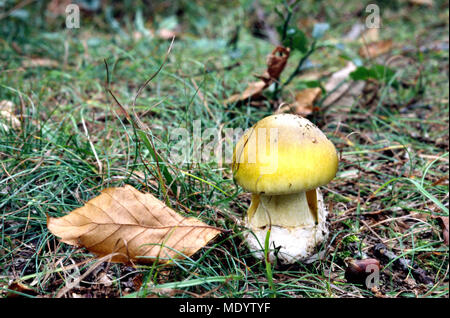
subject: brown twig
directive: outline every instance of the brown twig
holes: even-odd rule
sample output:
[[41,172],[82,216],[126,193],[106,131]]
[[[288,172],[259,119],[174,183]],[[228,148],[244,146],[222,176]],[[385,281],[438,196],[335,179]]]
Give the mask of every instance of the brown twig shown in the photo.
[[386,261],[391,262],[398,268],[404,272],[408,273],[410,271],[415,279],[422,283],[429,285],[433,284],[433,279],[428,276],[425,270],[421,269],[418,265],[414,264],[410,260],[400,257],[399,257],[389,250],[387,248],[383,243],[378,243],[373,249],[375,256]]

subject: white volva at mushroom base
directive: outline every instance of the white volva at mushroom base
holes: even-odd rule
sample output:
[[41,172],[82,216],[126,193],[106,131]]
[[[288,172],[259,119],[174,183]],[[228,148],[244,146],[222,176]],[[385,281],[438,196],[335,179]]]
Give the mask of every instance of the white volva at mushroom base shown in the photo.
[[[316,246],[317,246],[327,239],[329,232],[326,219],[328,212],[324,204],[321,192],[317,189],[318,224],[308,226],[288,227],[272,226],[269,241],[269,261],[272,262],[277,258],[283,263],[288,264],[298,261],[305,261],[314,255]],[[256,228],[252,228],[246,218],[244,222],[246,227],[249,229],[244,235],[245,240],[253,254],[256,258],[264,259],[264,249],[265,241],[268,229],[268,225],[264,229]]]

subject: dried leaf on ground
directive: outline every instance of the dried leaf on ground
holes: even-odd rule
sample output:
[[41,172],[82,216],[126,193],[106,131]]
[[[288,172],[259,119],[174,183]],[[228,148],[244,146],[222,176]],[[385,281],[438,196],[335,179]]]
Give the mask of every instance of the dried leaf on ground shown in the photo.
[[329,106],[335,102],[348,90],[350,86],[350,82],[345,82],[349,77],[350,73],[356,70],[356,65],[352,62],[348,62],[348,64],[342,69],[332,74],[328,81],[325,85],[325,90],[329,94],[322,104],[324,106]]
[[383,41],[378,41],[362,45],[360,49],[359,50],[359,55],[364,58],[373,58],[389,52],[392,49],[393,45],[393,41],[391,40],[381,40]]
[[267,58],[267,70],[263,76],[269,81],[276,81],[279,77],[283,71],[286,65],[288,59],[290,55],[290,49],[279,46],[277,46]]
[[379,29],[377,28],[368,28],[361,34],[360,38],[360,42],[364,44],[364,43],[366,44],[376,42],[379,40]]
[[152,263],[156,261],[163,264],[174,258],[182,258],[191,256],[221,232],[218,228],[212,227],[194,218],[187,218],[180,215],[149,193],[143,194],[131,186],[127,185],[125,187],[104,189],[102,194],[89,201],[82,207],[61,218],[47,217],[47,226],[51,233],[61,238],[61,241],[68,244],[87,248],[91,252],[99,256],[115,254],[110,261],[126,263]]
[[306,71],[299,75],[297,77],[298,80],[307,81],[319,81],[323,78],[330,76],[331,74],[332,73],[327,70],[318,70],[314,69],[312,70]]
[[250,98],[255,98],[259,96],[266,87],[266,83],[263,81],[257,81],[259,82],[254,82],[250,83],[246,89],[241,93],[230,96],[226,101],[227,104],[246,100]]
[[340,112],[349,111],[356,103],[361,104],[361,101],[364,94],[364,90],[366,86],[366,82],[364,81],[354,81],[352,82],[351,82],[349,87],[345,92],[336,102],[338,102],[340,107],[339,106],[339,110]]
[[320,98],[321,94],[321,88],[317,87],[311,88],[304,89],[298,92],[295,97],[295,101],[293,105],[295,113],[301,116],[306,116],[311,114],[314,110],[314,103]]
[[43,67],[55,68],[59,66],[59,64],[57,61],[46,58],[31,58],[22,61],[22,65],[24,68]]
[[247,87],[242,93],[235,94],[231,96],[225,100],[225,104],[227,104],[244,101],[249,99],[253,99],[259,97],[263,91],[265,89],[270,86],[273,82],[278,80],[278,79],[285,67],[290,54],[289,48],[285,48],[278,45],[267,58],[267,69],[263,75],[255,76],[261,80],[256,82],[251,82]]

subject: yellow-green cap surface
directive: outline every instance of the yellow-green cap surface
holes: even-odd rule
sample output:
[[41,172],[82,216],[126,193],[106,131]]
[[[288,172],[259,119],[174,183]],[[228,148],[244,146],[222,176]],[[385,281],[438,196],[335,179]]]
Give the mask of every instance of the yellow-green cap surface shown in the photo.
[[236,145],[233,156],[233,174],[235,181],[248,192],[272,195],[286,194],[310,190],[329,183],[335,176],[338,166],[338,159],[335,147],[327,138],[324,133],[308,120],[299,116],[290,114],[275,114],[262,119],[250,129],[246,131]]

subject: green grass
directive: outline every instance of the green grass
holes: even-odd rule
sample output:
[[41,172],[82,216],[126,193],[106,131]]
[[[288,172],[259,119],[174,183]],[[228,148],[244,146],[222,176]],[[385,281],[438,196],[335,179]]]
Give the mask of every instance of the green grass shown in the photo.
[[[102,264],[70,292],[82,295],[93,289],[98,297],[142,297],[154,295],[165,297],[375,297],[375,292],[347,282],[344,278],[345,257],[372,256],[372,247],[382,240],[395,254],[412,260],[433,278],[433,287],[415,282],[407,283],[390,263],[381,272],[381,292],[388,297],[448,297],[448,247],[442,241],[442,231],[435,216],[448,215],[448,71],[448,49],[420,52],[404,48],[448,39],[448,5],[438,0],[429,10],[403,4],[397,9],[384,8],[381,39],[393,38],[396,43],[391,55],[401,55],[410,60],[406,66],[393,67],[397,80],[406,84],[397,89],[386,83],[368,89],[367,95],[374,93],[376,97],[367,104],[362,97],[350,105],[337,103],[313,119],[333,142],[341,155],[339,174],[323,191],[327,206],[332,210],[330,239],[318,251],[328,251],[323,258],[309,264],[299,263],[290,266],[272,265],[253,258],[242,239],[243,228],[235,221],[245,215],[250,197],[232,182],[230,165],[210,163],[193,164],[180,167],[167,164],[173,142],[169,140],[170,130],[179,127],[192,128],[193,120],[200,120],[203,128],[247,128],[274,111],[267,101],[261,107],[224,105],[225,98],[243,89],[265,70],[266,56],[274,49],[271,44],[252,35],[248,2],[201,6],[198,12],[185,3],[186,16],[182,21],[182,31],[162,69],[137,98],[134,111],[148,130],[132,126],[107,90],[105,60],[109,68],[109,87],[117,99],[130,112],[138,88],[162,66],[170,42],[161,39],[124,37],[107,23],[103,13],[82,21],[81,29],[69,30],[59,27],[62,18],[35,25],[8,16],[0,29],[0,99],[13,101],[22,127],[5,131],[0,124],[0,232],[0,295],[5,296],[11,280],[20,280],[47,297],[54,297],[65,285],[93,266],[92,255],[59,242],[46,228],[46,216],[63,216],[100,193],[103,188],[128,184],[153,194],[184,215],[194,216],[209,224],[229,230],[192,257],[175,261],[171,267],[160,265],[131,267],[118,264]],[[309,16],[330,24],[322,43],[337,43],[355,22],[361,5],[344,2],[328,6],[306,1],[294,21]],[[345,52],[333,44],[315,51],[310,58],[319,70],[331,73],[345,67],[347,54],[356,57],[359,43],[347,43]],[[57,67],[23,67],[23,60],[40,57],[56,61]],[[134,34],[134,13],[128,12],[118,20],[125,34]],[[284,89],[280,98],[288,103],[304,81],[297,78]],[[238,22],[242,25],[236,52],[226,45]],[[285,81],[302,56],[294,51],[282,76]],[[266,1],[261,1],[271,23],[282,23]],[[106,273],[113,285],[106,287],[96,281],[102,271]],[[157,12],[156,21],[163,21],[164,12]],[[33,19],[40,21],[36,3]],[[376,62],[368,60],[361,62],[368,67]],[[133,279],[140,280],[142,284],[133,285]],[[229,69],[237,61],[240,65]]]

